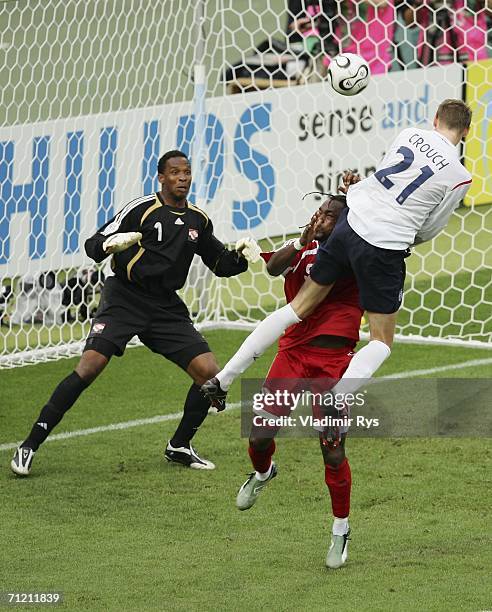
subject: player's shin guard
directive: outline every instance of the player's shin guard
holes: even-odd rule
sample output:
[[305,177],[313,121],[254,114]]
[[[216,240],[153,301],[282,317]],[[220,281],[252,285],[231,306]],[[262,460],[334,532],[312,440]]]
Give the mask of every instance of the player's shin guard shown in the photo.
[[351,478],[351,472],[349,463],[346,457],[339,466],[325,465],[325,481],[329,489],[332,505],[333,515],[338,518],[344,518],[348,517],[350,510]]
[[252,464],[254,468],[258,474],[264,474],[268,472],[272,463],[272,457],[274,453],[276,448],[275,441],[272,439],[270,443],[266,449],[262,450],[256,448],[250,444],[248,449],[248,453],[250,457]]
[[210,401],[200,392],[200,386],[196,384],[192,384],[187,395],[184,406],[184,413],[182,418],[174,435],[170,441],[170,443],[174,448],[187,447],[198,429],[207,416],[210,405]]
[[235,354],[216,377],[219,381],[222,389],[226,392],[234,380],[234,379],[246,370],[253,362],[257,358],[262,355],[267,348],[284,332],[286,328],[293,324],[301,321],[289,303],[287,305],[274,312],[265,318],[246,339]]
[[58,385],[47,403],[42,409],[36,422],[33,426],[29,435],[21,446],[31,448],[34,452],[42,444],[54,427],[60,422],[64,415],[72,406],[89,384],[86,382],[74,371]]

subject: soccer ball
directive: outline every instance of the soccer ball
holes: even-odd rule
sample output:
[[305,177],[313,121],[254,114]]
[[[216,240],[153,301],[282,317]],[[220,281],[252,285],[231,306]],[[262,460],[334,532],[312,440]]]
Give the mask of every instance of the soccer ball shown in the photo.
[[350,53],[345,53],[332,58],[328,70],[328,75],[333,89],[340,94],[347,96],[352,96],[358,94],[366,88],[369,82],[370,73],[368,64],[363,58],[358,55]]

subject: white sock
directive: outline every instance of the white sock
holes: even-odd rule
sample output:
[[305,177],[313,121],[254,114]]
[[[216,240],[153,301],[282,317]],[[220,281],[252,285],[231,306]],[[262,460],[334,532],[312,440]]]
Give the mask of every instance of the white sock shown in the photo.
[[268,479],[270,477],[272,469],[272,464],[270,464],[270,466],[267,472],[263,473],[256,471],[255,474],[256,479],[260,481],[264,481]]
[[384,343],[378,340],[372,340],[368,344],[355,354],[343,376],[339,381],[331,390],[332,394],[341,394],[354,393],[369,380],[382,364],[391,354],[390,348]]
[[349,526],[348,521],[348,517],[344,518],[339,518],[335,517],[334,519],[332,531],[333,535],[341,536],[345,535],[348,531]]
[[245,371],[257,357],[261,356],[264,352],[283,332],[288,327],[293,324],[301,321],[294,311],[290,304],[287,305],[274,312],[265,318],[246,339],[235,354],[220,372],[216,375],[223,390],[228,390],[234,379]]

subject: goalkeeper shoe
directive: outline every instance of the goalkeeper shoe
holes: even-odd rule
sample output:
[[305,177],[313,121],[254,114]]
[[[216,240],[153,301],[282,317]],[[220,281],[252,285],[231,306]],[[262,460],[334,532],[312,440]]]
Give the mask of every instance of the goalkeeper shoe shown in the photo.
[[225,409],[226,403],[227,391],[224,391],[220,386],[220,381],[215,377],[205,382],[201,387],[201,393],[211,401],[211,405],[217,409],[217,411],[221,411]]
[[236,504],[239,510],[246,510],[253,506],[261,492],[272,479],[276,477],[277,473],[277,469],[275,463],[272,462],[271,467],[271,472],[268,478],[262,481],[256,477],[256,472],[251,473],[246,481],[239,490],[236,500]]
[[20,476],[28,476],[30,472],[33,458],[35,453],[31,448],[27,447],[19,447],[16,451],[13,458],[11,462],[11,470],[16,474]]
[[338,569],[346,562],[348,554],[348,542],[350,534],[350,529],[348,529],[346,534],[342,535],[332,535],[331,545],[327,554],[326,562],[326,566],[331,569]]
[[211,461],[201,458],[195,450],[190,444],[189,446],[173,447],[169,441],[165,451],[165,457],[167,461],[185,466],[193,469],[210,470],[215,469],[215,465]]

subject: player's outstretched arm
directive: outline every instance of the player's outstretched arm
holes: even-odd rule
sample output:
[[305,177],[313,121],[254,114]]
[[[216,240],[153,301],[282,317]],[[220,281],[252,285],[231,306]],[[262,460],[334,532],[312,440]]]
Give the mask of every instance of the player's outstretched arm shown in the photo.
[[126,232],[122,233],[118,233],[111,236],[109,238],[99,233],[97,233],[87,240],[85,244],[85,249],[87,254],[98,263],[102,261],[107,255],[124,251],[138,242],[142,239],[142,233],[138,232]]
[[132,206],[133,202],[131,202],[100,228],[89,238],[85,242],[85,250],[88,256],[92,258],[96,263],[103,261],[108,255],[126,250],[138,242],[142,239],[141,226],[141,220],[142,214],[148,206],[148,202],[144,202],[141,206]]
[[238,240],[235,246],[235,251],[245,257],[249,263],[256,263],[260,258],[261,253],[261,249],[258,243],[254,239],[249,237],[245,237]]
[[276,277],[282,274],[293,264],[300,249],[302,249],[302,244],[295,244],[295,240],[290,240],[276,252],[263,254],[263,257],[267,262],[266,268],[269,275]]
[[210,220],[199,241],[197,252],[206,266],[218,277],[230,277],[240,274],[248,269],[248,261],[241,253],[234,249],[230,250],[219,240],[214,236],[212,224]]
[[119,233],[112,236],[106,239],[103,243],[102,247],[105,253],[110,254],[121,252],[127,249],[132,246],[138,242],[142,239],[142,233],[138,232],[127,232],[125,233]]
[[278,276],[282,274],[295,262],[297,254],[308,244],[314,239],[318,220],[319,220],[319,212],[315,212],[310,221],[305,227],[300,237],[289,240],[278,250],[269,256],[267,260],[267,271],[272,276]]
[[447,225],[452,214],[459,206],[466,194],[470,186],[471,181],[467,181],[462,184],[455,187],[449,191],[438,206],[432,211],[418,232],[415,238],[414,245],[416,245],[430,240],[440,233]]

